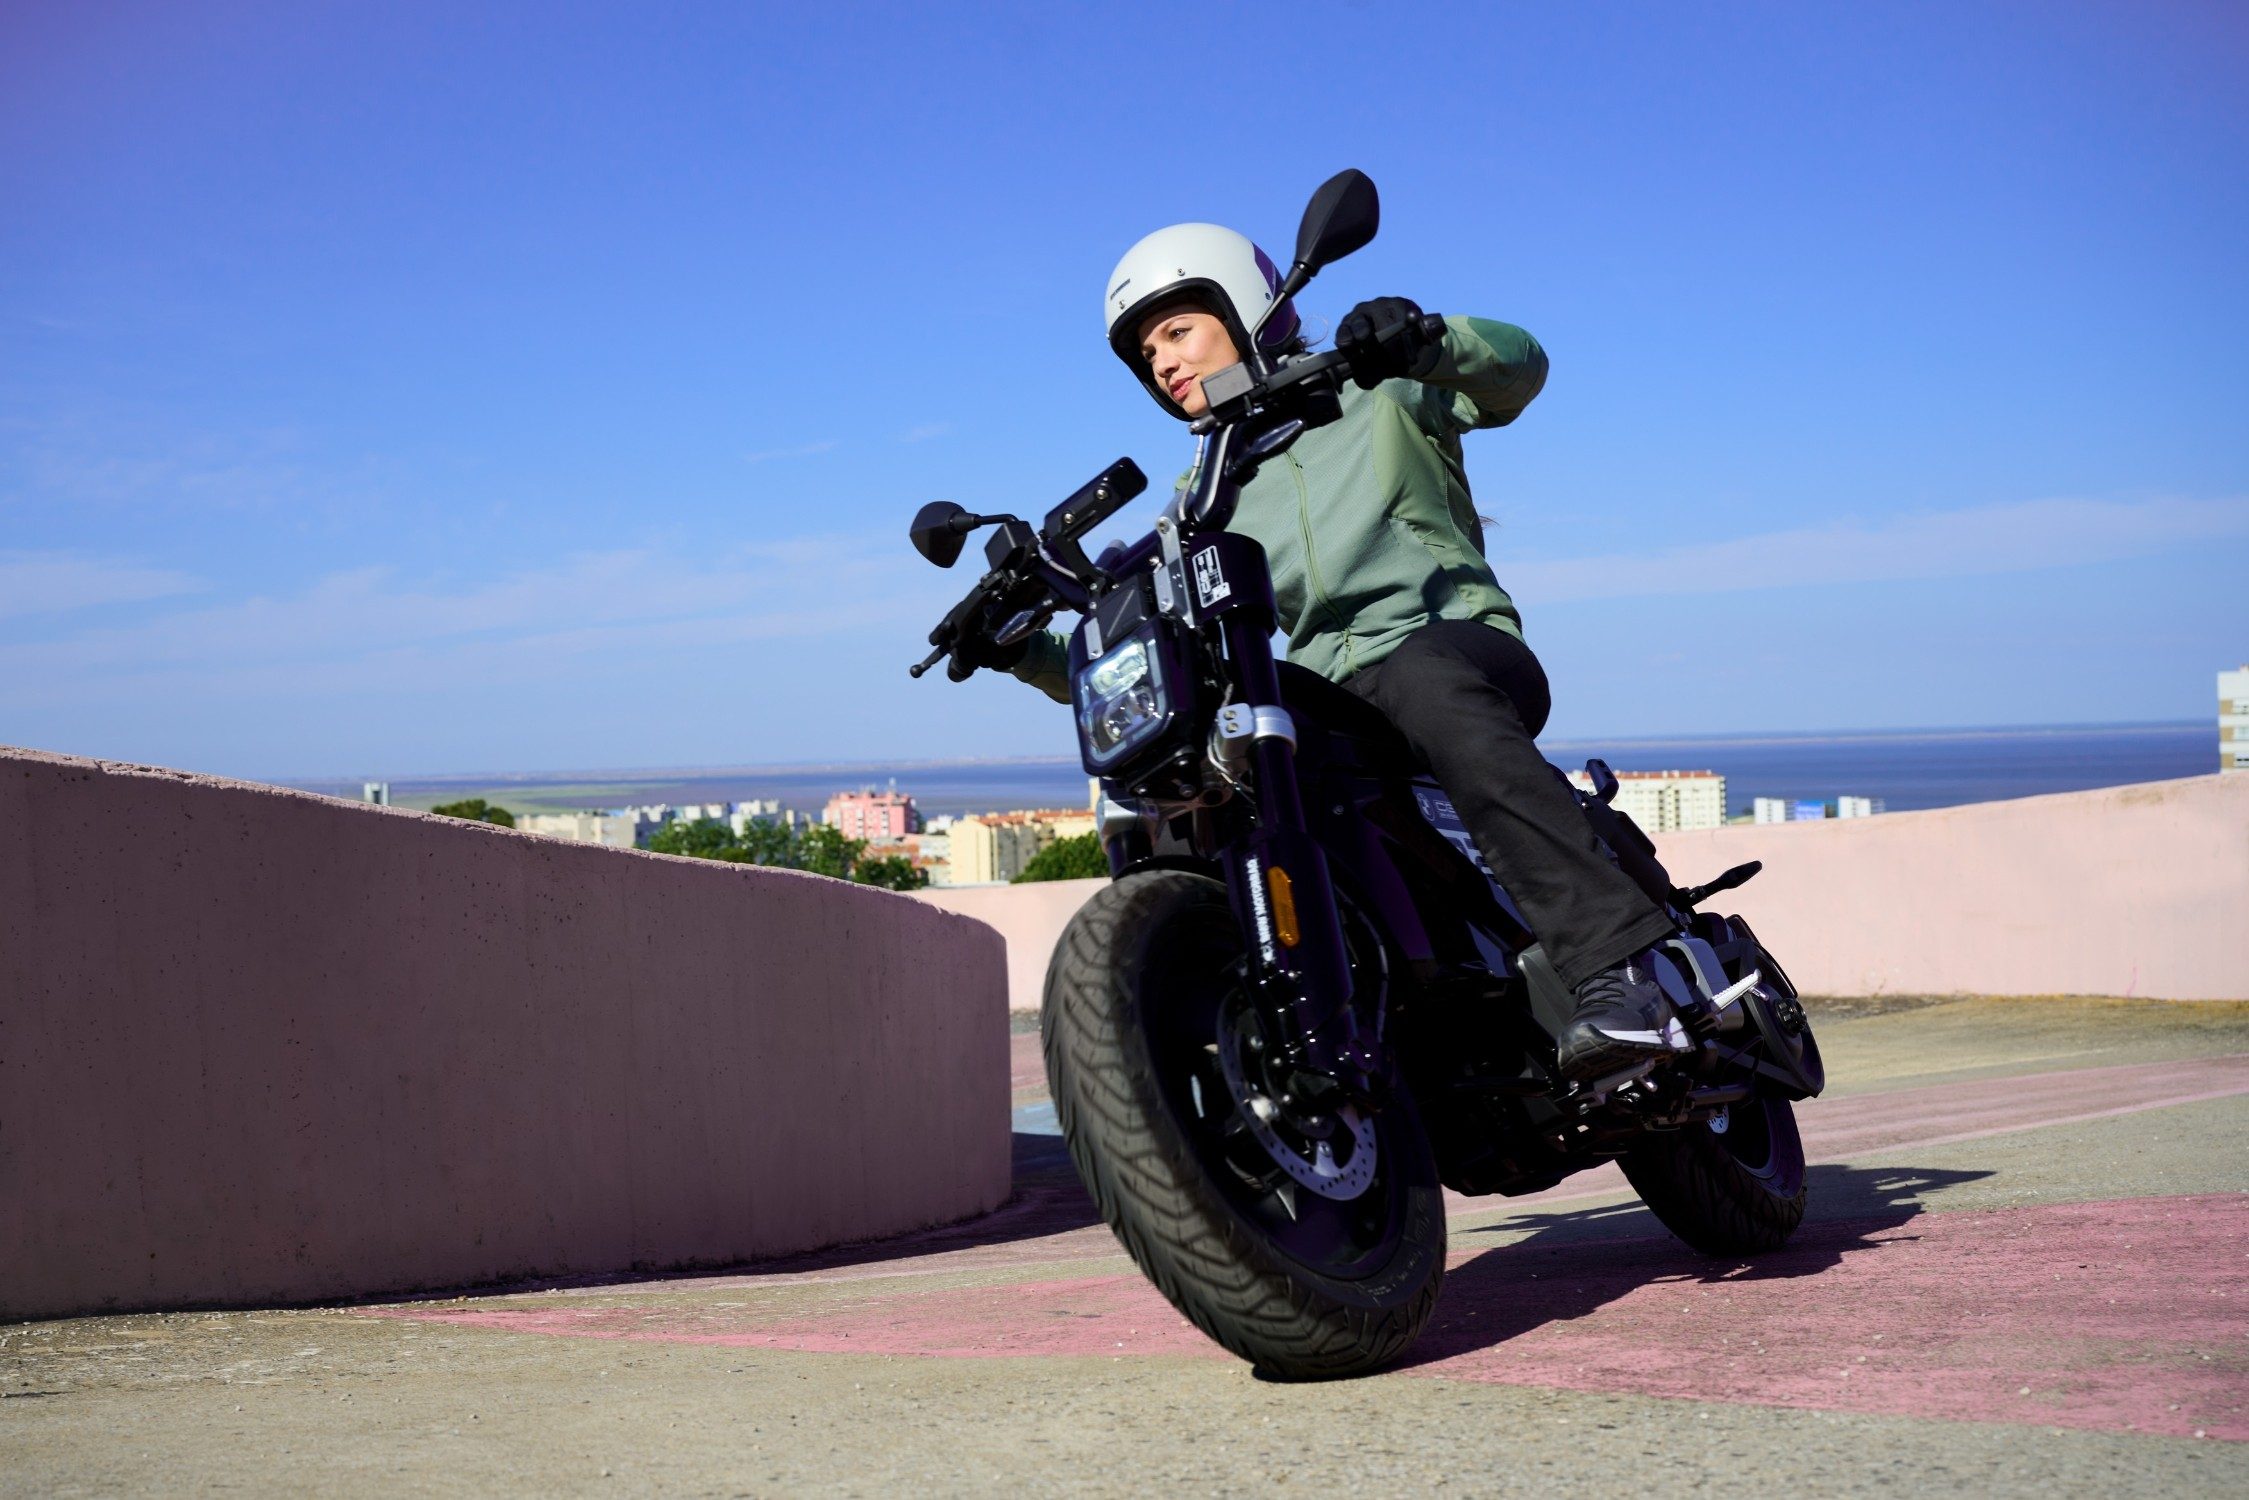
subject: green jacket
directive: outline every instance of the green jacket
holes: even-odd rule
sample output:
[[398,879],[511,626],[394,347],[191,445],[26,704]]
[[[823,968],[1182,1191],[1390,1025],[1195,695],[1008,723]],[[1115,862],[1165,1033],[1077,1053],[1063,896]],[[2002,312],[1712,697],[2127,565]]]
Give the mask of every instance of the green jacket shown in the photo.
[[[1458,316],[1451,318],[1436,367],[1422,380],[1393,379],[1367,391],[1346,384],[1340,420],[1304,434],[1283,458],[1268,463],[1244,489],[1230,530],[1256,539],[1267,555],[1289,660],[1338,681],[1381,662],[1409,633],[1434,619],[1479,620],[1521,638],[1521,618],[1482,554],[1482,531],[1465,476],[1460,439],[1469,430],[1507,425],[1543,386],[1549,362],[1535,338],[1511,324]],[[1039,636],[1013,673],[1060,701],[1069,701],[1064,637]]]

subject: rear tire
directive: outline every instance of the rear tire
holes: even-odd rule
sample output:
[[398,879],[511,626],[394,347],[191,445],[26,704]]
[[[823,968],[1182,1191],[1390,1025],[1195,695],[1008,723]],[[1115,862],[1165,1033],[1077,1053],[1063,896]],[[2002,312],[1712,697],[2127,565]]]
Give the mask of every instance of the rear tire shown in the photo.
[[1159,869],[1126,876],[1095,895],[1067,926],[1049,969],[1042,1012],[1042,1040],[1052,1094],[1071,1157],[1100,1212],[1137,1264],[1173,1306],[1217,1342],[1273,1377],[1331,1379],[1372,1371],[1397,1357],[1417,1335],[1434,1308],[1445,1259],[1445,1223],[1434,1161],[1410,1099],[1398,1092],[1376,1117],[1375,1179],[1357,1200],[1340,1204],[1281,1185],[1290,1205],[1282,1219],[1241,1167],[1241,1134],[1223,1129],[1238,1113],[1230,1096],[1217,1108],[1208,1102],[1217,1076],[1208,1056],[1222,1005],[1239,989],[1240,937],[1223,886],[1198,874]]
[[1620,1160],[1625,1176],[1652,1212],[1676,1236],[1697,1251],[1710,1256],[1736,1256],[1777,1249],[1791,1237],[1803,1219],[1807,1198],[1804,1156],[1791,1105],[1784,1099],[1756,1096],[1730,1107],[1722,1132],[1703,1122],[1655,1135],[1635,1147]]

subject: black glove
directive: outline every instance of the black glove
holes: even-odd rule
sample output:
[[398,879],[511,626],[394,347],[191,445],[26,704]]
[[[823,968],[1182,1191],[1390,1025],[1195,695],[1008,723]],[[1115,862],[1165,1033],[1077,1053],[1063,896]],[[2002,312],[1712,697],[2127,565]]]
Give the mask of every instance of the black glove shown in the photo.
[[1406,298],[1386,297],[1362,301],[1343,317],[1336,334],[1336,348],[1350,358],[1354,382],[1367,390],[1384,380],[1401,376],[1418,379],[1434,368],[1442,347],[1442,324],[1440,319],[1425,316],[1417,304]]
[[1010,671],[1024,660],[1030,650],[1031,636],[1003,646],[980,634],[971,634],[954,647],[947,670],[948,679],[956,682],[964,681],[980,668]]

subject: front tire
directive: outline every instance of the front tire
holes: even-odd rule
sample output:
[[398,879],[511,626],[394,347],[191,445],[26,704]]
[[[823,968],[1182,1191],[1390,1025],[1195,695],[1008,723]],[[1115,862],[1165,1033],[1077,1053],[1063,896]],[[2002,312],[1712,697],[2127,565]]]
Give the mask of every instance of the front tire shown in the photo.
[[1072,1160],[1100,1212],[1144,1273],[1176,1308],[1213,1339],[1272,1377],[1331,1379],[1371,1371],[1393,1360],[1418,1334],[1434,1307],[1445,1259],[1445,1223],[1434,1161],[1410,1101],[1400,1090],[1375,1117],[1373,1183],[1348,1202],[1301,1190],[1266,1156],[1243,1124],[1214,1057],[1229,1007],[1240,1004],[1241,939],[1222,885],[1190,872],[1159,870],[1128,875],[1095,895],[1066,928],[1048,972],[1042,1015],[1042,1039],[1051,1090]]
[[1677,1237],[1706,1256],[1736,1256],[1777,1249],[1791,1237],[1803,1219],[1807,1197],[1803,1148],[1789,1101],[1755,1095],[1724,1112],[1716,1120],[1654,1135],[1633,1147],[1619,1162],[1627,1179],[1656,1217]]

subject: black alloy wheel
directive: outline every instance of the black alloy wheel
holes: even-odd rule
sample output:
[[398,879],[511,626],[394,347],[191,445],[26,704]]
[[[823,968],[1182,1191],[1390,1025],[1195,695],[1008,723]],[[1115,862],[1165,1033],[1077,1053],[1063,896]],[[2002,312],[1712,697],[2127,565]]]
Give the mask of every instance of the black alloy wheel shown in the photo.
[[1245,990],[1240,936],[1222,885],[1177,869],[1130,874],[1094,896],[1067,927],[1048,974],[1042,1030],[1050,1084],[1073,1160],[1103,1216],[1159,1291],[1209,1336],[1275,1378],[1320,1379],[1364,1373],[1394,1360],[1427,1321],[1444,1271],[1445,1225],[1434,1160],[1409,1097],[1399,1090],[1369,1121],[1282,1104],[1296,1079],[1265,1059],[1277,1051]]

